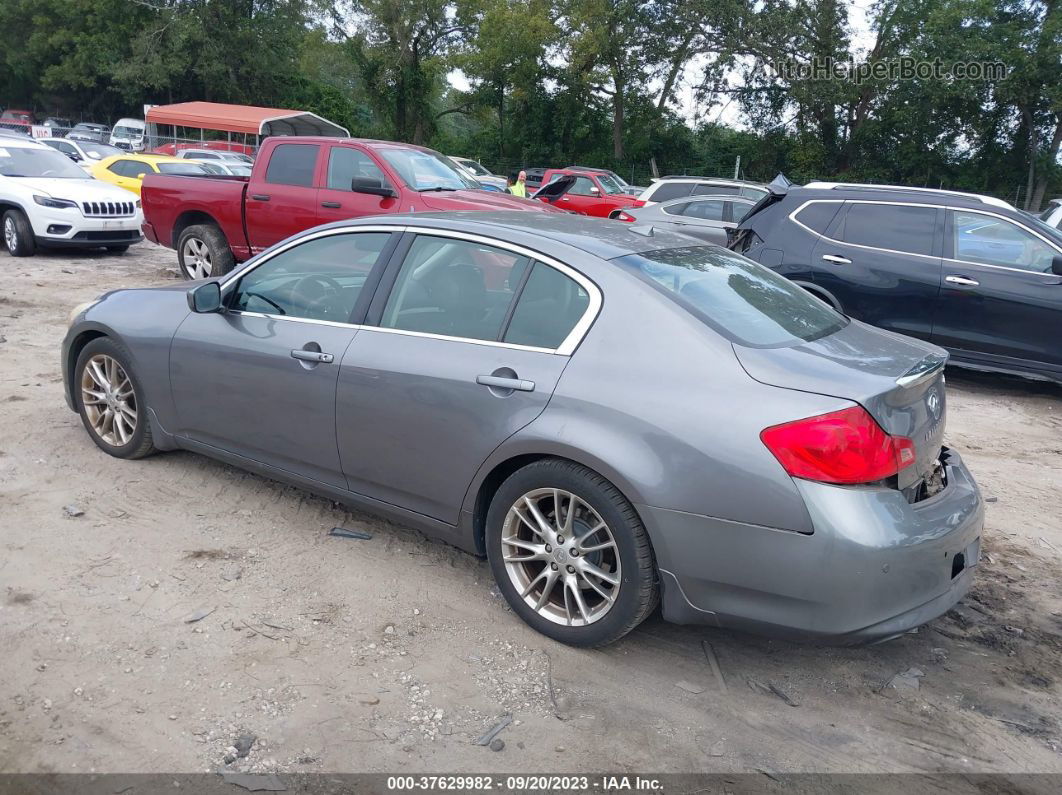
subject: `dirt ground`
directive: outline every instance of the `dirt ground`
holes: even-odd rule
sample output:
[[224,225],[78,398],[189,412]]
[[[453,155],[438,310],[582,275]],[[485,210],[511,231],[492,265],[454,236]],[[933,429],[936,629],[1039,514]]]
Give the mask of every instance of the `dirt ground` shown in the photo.
[[[0,256],[5,285],[0,303],[0,772],[315,771],[763,772],[984,771],[1062,772],[1062,588],[1058,574],[1062,535],[1062,388],[951,370],[948,443],[962,451],[989,499],[984,558],[972,594],[953,612],[912,634],[879,646],[849,649],[800,646],[735,633],[665,624],[657,615],[619,644],[594,652],[561,647],[531,631],[512,614],[494,587],[486,563],[406,529],[191,454],[171,453],[132,463],[109,458],[94,446],[62,397],[58,352],[69,308],[108,289],[164,283],[177,278],[173,252],[142,243],[120,257],[102,253],[48,254],[25,260]],[[514,721],[498,735],[506,744],[498,753],[472,742],[507,712]],[[257,737],[247,756],[225,764],[231,745],[243,733]],[[326,534],[335,525],[370,531],[372,540],[339,539]],[[718,660],[721,682],[706,659],[706,647]]]

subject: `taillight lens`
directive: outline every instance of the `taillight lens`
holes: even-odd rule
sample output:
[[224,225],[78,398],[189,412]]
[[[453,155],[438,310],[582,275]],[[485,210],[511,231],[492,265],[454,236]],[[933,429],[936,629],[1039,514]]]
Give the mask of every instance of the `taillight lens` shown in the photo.
[[614,219],[627,222],[632,222],[636,220],[634,216],[632,216],[625,212],[621,211],[614,216]]
[[646,202],[642,200],[638,199],[633,202],[631,206],[635,208],[642,207],[646,205]]
[[861,405],[835,412],[770,427],[761,432],[760,438],[791,476],[821,482],[852,485],[880,481],[913,464],[915,460],[914,442],[906,437],[888,435]]

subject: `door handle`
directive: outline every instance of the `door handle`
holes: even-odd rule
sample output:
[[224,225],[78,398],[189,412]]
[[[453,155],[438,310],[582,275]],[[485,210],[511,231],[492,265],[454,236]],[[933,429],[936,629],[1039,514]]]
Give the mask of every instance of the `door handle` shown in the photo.
[[851,264],[851,260],[842,256],[830,254],[822,255],[821,259],[825,261],[837,264]]
[[967,287],[979,286],[979,282],[974,279],[957,275],[949,275],[945,277],[945,281],[948,283],[961,286],[969,286]]
[[252,194],[251,197],[253,200],[267,202],[265,201],[269,201],[271,197],[269,195],[259,194]]
[[566,201],[564,202],[570,201],[570,198],[565,196],[560,198],[561,201]]
[[522,379],[488,375],[478,375],[475,382],[480,385],[502,389],[530,392],[535,389],[535,382]]
[[331,208],[336,209],[341,208],[341,203],[332,201],[325,201],[321,202],[321,206],[325,208]]
[[290,351],[291,357],[299,360],[318,363],[331,363],[335,360],[333,354],[316,351],[301,349],[295,349]]

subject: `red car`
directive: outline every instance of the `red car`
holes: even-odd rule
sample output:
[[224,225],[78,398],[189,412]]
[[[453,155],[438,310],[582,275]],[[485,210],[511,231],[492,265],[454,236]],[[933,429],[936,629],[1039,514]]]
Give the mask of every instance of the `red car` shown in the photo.
[[0,127],[3,127],[25,133],[29,136],[32,127],[36,122],[35,116],[31,111],[12,109],[8,109],[0,113]]
[[320,224],[365,216],[415,212],[520,210],[555,213],[555,207],[502,193],[485,191],[454,169],[449,160],[433,150],[407,144],[379,141],[302,136],[267,138],[260,150],[249,177],[147,174],[142,185],[143,233],[149,240],[177,250],[182,275],[192,279],[222,275],[241,262],[298,232]]
[[[606,171],[564,168],[566,169],[548,169],[543,176],[542,187],[533,197],[562,209],[585,215],[608,218],[615,217],[624,208],[633,206],[637,200],[637,196],[625,193],[619,183]],[[558,191],[551,191],[550,186],[556,184],[565,185],[568,181],[560,182],[564,177],[570,177],[575,181],[564,191],[558,186]]]

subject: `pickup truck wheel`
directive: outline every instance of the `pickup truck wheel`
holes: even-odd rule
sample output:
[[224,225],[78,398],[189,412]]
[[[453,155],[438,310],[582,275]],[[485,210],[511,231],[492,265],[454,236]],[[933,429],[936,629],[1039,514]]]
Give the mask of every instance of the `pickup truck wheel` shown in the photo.
[[215,226],[208,224],[190,226],[183,231],[179,237],[177,245],[178,258],[181,272],[185,278],[193,280],[221,276],[231,271],[235,263],[234,258],[223,233]]
[[32,256],[35,252],[35,242],[32,228],[25,214],[20,210],[10,208],[3,216],[3,234],[5,247],[10,255],[16,257]]

